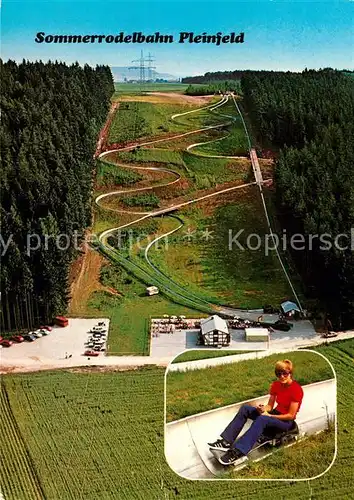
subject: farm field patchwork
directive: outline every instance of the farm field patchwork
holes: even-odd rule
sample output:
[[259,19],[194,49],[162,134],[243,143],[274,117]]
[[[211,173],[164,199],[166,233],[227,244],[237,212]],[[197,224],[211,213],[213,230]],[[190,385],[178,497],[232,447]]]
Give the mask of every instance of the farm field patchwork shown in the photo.
[[[164,445],[163,412],[164,399],[163,392],[164,369],[154,368],[123,372],[99,372],[79,370],[3,376],[2,382],[6,396],[4,409],[17,425],[11,426],[8,419],[3,422],[1,445],[3,449],[4,467],[0,469],[2,492],[7,500],[35,500],[39,496],[28,486],[33,480],[28,469],[21,469],[21,462],[24,458],[24,448],[14,444],[21,439],[31,460],[31,472],[35,473],[45,497],[49,500],[86,498],[92,500],[109,498],[186,499],[235,498],[235,494],[250,499],[309,498],[310,487],[312,497],[317,499],[349,498],[354,486],[354,477],[351,458],[354,434],[352,423],[352,396],[354,389],[353,363],[352,356],[354,350],[353,339],[317,348],[333,363],[338,379],[338,455],[333,466],[325,475],[311,481],[296,482],[292,481],[279,482],[187,481],[174,474],[165,462],[163,449]],[[11,474],[6,473],[11,463],[14,467]],[[9,455],[9,445],[12,451],[13,457]],[[311,455],[303,455],[305,461]]]

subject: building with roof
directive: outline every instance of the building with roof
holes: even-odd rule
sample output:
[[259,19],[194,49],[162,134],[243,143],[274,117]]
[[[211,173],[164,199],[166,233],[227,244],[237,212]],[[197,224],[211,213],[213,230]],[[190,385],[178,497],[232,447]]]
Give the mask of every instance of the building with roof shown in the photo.
[[214,315],[200,321],[201,327],[201,336],[203,344],[207,346],[212,346],[217,347],[228,346],[230,343],[230,335],[227,322],[217,315]]
[[281,304],[281,310],[284,315],[289,318],[298,318],[301,312],[300,309],[297,304],[291,301],[286,301]]

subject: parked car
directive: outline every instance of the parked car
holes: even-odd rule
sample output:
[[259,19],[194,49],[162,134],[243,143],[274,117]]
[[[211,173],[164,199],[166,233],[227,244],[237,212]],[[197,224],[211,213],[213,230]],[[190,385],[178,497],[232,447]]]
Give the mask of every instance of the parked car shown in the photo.
[[323,339],[324,338],[328,338],[337,337],[338,335],[338,333],[333,331],[328,331],[330,332],[326,332],[322,334]]
[[3,339],[0,344],[3,347],[9,347],[14,343],[11,340],[7,339]]
[[25,335],[24,336],[24,340],[30,342],[31,342],[35,341],[37,337],[33,335],[30,333]]
[[[294,326],[285,320],[278,320],[274,323],[269,325],[273,328],[273,329],[283,331],[288,331]],[[264,323],[263,326],[265,325]]]
[[40,326],[40,329],[43,330],[48,330],[46,331],[50,332],[52,331],[52,327],[45,325],[47,326]]
[[29,332],[30,335],[34,335],[37,338],[41,338],[42,336],[42,332],[41,334],[40,330],[35,330],[37,331]]
[[37,331],[43,335],[41,336],[45,336],[49,335],[49,331],[48,331],[45,329],[41,329],[37,330]]
[[24,341],[24,337],[20,335],[14,335],[10,337],[10,340],[14,342],[20,343]]
[[100,354],[96,351],[92,350],[86,350],[84,353],[85,356],[91,356],[95,357],[99,355]]

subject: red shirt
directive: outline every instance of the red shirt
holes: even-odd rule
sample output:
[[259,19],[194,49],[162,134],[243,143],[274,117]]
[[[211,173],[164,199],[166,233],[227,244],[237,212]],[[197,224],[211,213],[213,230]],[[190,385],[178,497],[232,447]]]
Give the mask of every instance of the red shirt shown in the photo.
[[297,412],[300,409],[303,397],[303,390],[299,383],[294,380],[290,385],[282,383],[278,381],[273,382],[270,388],[270,395],[274,395],[277,404],[276,409],[278,411],[282,414],[288,413],[291,402],[298,402],[299,406]]

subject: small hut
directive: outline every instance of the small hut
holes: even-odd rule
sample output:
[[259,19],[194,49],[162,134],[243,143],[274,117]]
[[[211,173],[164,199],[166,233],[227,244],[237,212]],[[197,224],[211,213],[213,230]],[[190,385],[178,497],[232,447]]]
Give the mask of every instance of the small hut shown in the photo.
[[252,328],[245,328],[245,338],[247,342],[269,342],[269,333],[268,329],[264,328],[254,328],[250,327]]
[[281,311],[287,319],[298,319],[300,315],[301,312],[297,304],[291,301],[286,301],[281,304]]
[[200,320],[201,330],[201,335],[203,344],[207,346],[212,346],[217,347],[228,346],[230,343],[230,336],[227,324],[225,320],[216,315],[214,315],[208,318]]

